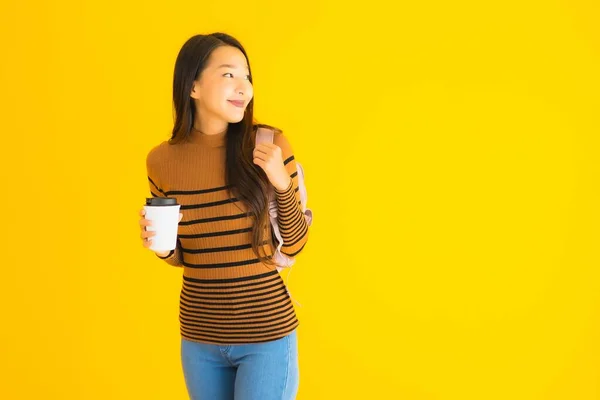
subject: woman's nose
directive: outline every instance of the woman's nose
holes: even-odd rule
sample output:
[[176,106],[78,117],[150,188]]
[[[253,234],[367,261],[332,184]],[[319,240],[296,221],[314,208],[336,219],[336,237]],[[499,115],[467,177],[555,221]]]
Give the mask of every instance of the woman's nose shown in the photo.
[[237,92],[238,94],[243,96],[246,93],[250,93],[251,86],[250,82],[246,81],[245,81],[238,84]]

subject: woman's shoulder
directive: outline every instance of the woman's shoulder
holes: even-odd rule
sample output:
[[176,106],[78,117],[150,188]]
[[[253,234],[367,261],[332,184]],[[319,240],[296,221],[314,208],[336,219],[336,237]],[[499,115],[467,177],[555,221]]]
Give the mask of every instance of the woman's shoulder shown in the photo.
[[167,139],[155,145],[150,148],[147,154],[147,161],[151,163],[156,162],[160,162],[165,159],[169,157],[169,156],[173,151],[174,147]]

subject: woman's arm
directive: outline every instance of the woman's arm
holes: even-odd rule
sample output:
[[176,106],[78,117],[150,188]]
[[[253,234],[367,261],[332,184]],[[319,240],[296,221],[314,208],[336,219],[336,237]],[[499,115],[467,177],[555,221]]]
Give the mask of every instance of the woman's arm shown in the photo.
[[278,225],[283,241],[281,252],[291,257],[296,256],[304,247],[308,240],[308,236],[309,228],[300,204],[300,198],[298,182],[298,173],[293,151],[292,147],[286,137],[282,133],[274,135],[274,143],[281,148],[285,167],[291,179],[288,187],[282,190],[275,188],[276,199],[278,208],[277,213]]
[[[158,174],[160,162],[161,161],[156,159],[156,148],[150,151],[146,159],[147,176],[149,185],[150,195],[153,197],[167,197],[159,185],[159,178]],[[181,247],[179,239],[177,239],[176,248],[167,253],[159,252],[155,252],[156,256],[168,263],[170,265],[177,267],[183,267]]]

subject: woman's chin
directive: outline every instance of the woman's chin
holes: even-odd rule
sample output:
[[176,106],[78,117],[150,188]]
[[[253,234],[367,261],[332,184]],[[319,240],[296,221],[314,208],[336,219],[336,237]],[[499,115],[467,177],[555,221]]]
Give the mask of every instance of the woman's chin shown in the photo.
[[243,120],[244,116],[244,112],[240,112],[242,113],[231,114],[227,115],[227,121],[230,123],[238,123]]

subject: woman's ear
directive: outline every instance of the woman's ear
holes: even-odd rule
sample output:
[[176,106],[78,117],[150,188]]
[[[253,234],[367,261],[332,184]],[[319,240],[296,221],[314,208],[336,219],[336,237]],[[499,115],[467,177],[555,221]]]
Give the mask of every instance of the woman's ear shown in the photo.
[[191,97],[197,100],[200,97],[199,82],[195,80],[193,83],[192,92],[191,90],[190,97]]

